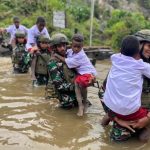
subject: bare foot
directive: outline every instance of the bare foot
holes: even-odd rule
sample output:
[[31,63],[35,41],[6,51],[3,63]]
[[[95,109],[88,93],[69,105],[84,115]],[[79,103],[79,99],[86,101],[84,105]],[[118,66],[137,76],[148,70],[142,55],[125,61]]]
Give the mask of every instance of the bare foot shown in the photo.
[[81,116],[79,117],[83,116],[84,112],[84,106],[82,105],[81,107],[80,105],[78,111],[77,116]]

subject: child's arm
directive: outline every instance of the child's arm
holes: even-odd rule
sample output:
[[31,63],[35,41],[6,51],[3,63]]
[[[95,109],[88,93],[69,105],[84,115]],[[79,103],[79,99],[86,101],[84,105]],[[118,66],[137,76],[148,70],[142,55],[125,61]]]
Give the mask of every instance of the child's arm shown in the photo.
[[54,56],[61,61],[67,65],[69,69],[70,67],[70,69],[73,68],[78,68],[76,67],[80,66],[80,64],[77,58],[67,58],[63,57],[56,53],[55,52]]

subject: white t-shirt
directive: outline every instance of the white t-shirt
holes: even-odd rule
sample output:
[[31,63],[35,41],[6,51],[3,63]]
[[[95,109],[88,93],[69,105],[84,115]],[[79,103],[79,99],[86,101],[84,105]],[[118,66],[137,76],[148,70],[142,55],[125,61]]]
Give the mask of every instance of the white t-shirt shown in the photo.
[[111,56],[112,66],[108,75],[106,87],[106,90],[104,94],[104,102],[106,105],[108,107],[113,111],[119,114],[124,115],[128,115],[133,113],[137,111],[141,106],[141,98],[143,79],[143,75],[148,76],[146,77],[150,78],[150,64],[146,63],[141,59],[137,60],[131,57],[129,57],[119,53],[120,54],[115,54]]
[[36,41],[38,36],[41,35],[46,35],[50,38],[49,34],[45,26],[44,29],[40,32],[37,26],[38,25],[35,25],[31,27],[28,31],[28,35],[26,47],[27,49],[32,48],[32,44],[35,44],[36,46],[37,42],[38,41]]
[[10,33],[11,36],[9,44],[10,42],[11,44],[12,39],[15,37],[15,33],[18,31],[22,31],[26,33],[27,35],[28,31],[28,28],[24,27],[26,26],[20,25],[19,24],[19,28],[15,28],[17,27],[15,25],[11,25],[7,28],[6,29],[7,33]]
[[96,70],[85,53],[83,49],[79,52],[77,53],[73,53],[72,49],[68,49],[67,52],[67,58],[65,60],[66,63],[69,68],[75,68],[78,74],[79,73],[80,75],[87,74],[93,74],[95,77],[97,74]]

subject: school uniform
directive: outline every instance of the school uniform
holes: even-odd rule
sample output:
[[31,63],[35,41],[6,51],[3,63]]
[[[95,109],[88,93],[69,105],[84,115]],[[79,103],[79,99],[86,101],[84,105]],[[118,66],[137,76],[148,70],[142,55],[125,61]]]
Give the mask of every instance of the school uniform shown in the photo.
[[104,94],[104,99],[103,101],[106,106],[111,110],[111,113],[121,119],[126,120],[136,120],[144,117],[147,115],[148,111],[147,109],[141,107],[141,97],[143,81],[143,75],[144,75],[149,78],[150,78],[150,66],[148,63],[144,63],[142,59],[137,60],[132,57],[129,57],[119,53],[120,54],[115,54],[111,56],[112,66],[108,75],[106,87],[106,90]]
[[72,49],[68,49],[70,50],[67,50],[67,58],[65,59],[66,65],[67,63],[68,68],[74,68],[78,74],[75,79],[75,82],[84,87],[88,87],[89,86],[89,82],[92,77],[92,76],[96,76],[97,74],[96,70],[85,53],[83,49],[79,52],[78,53],[74,53]]
[[26,33],[27,35],[28,31],[28,28],[24,27],[26,26],[20,25],[19,26],[17,29],[15,25],[10,25],[7,29],[6,27],[6,32],[9,33],[10,33],[11,37],[9,43],[10,45],[12,41],[15,37],[15,33],[18,31],[22,31]]
[[26,47],[29,52],[30,50],[31,49],[33,45],[37,45],[37,40],[40,35],[45,35],[49,37],[50,38],[49,34],[45,26],[41,32],[40,32],[37,26],[38,25],[35,25],[29,29],[28,32],[27,42]]

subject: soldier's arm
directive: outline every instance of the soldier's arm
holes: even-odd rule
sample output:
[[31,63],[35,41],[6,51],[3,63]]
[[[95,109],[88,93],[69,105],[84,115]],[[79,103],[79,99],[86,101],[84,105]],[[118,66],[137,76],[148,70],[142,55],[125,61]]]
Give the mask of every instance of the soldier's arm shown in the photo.
[[144,68],[142,72],[144,76],[145,75],[147,78],[150,78],[150,64],[149,64],[145,62],[143,62],[144,64]]
[[65,57],[60,56],[59,54],[55,53],[54,56],[58,59],[62,61],[64,64],[65,62]]
[[66,81],[63,77],[63,76],[56,63],[56,62],[53,61],[49,63],[48,66],[49,77],[50,77],[53,84],[54,84],[57,89],[57,90],[62,91],[69,91],[67,92],[74,90],[74,88],[73,84],[66,82]]

